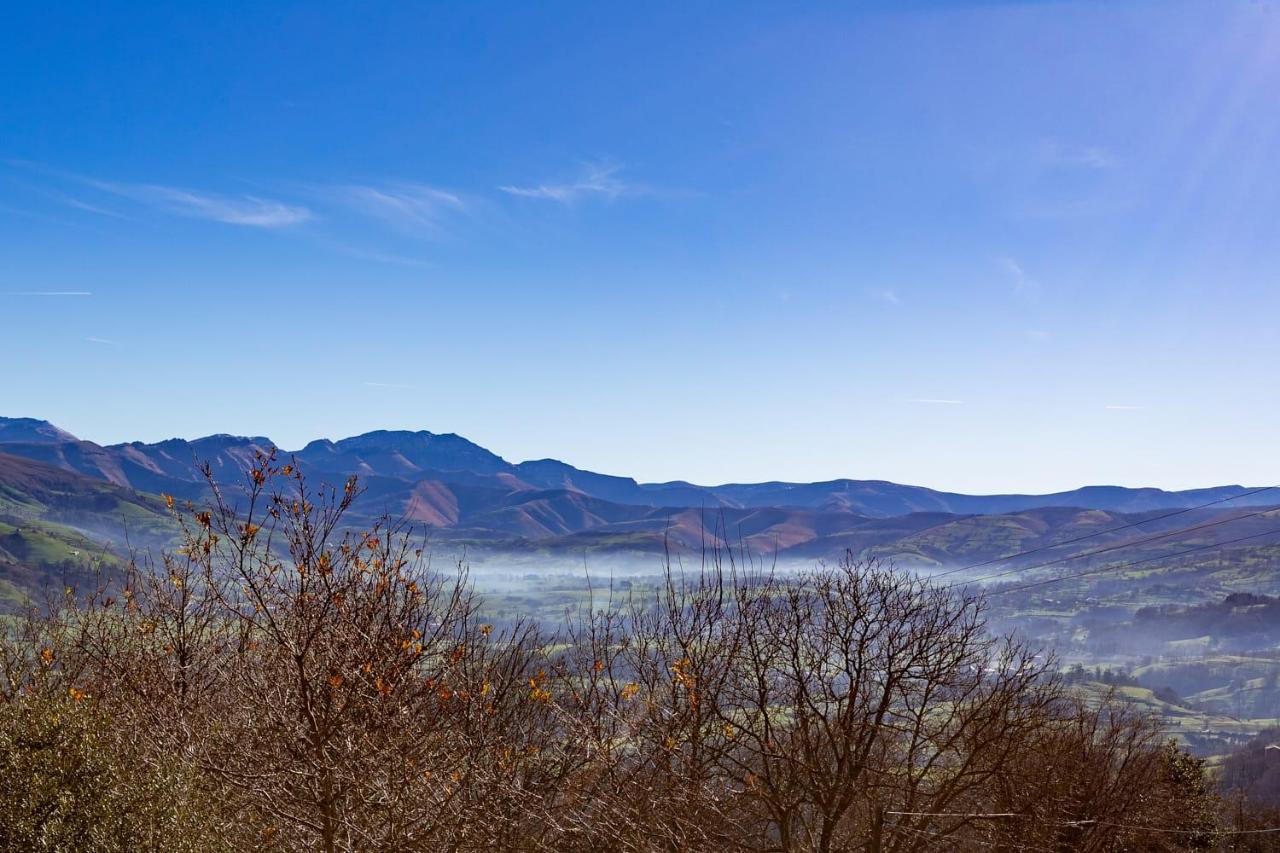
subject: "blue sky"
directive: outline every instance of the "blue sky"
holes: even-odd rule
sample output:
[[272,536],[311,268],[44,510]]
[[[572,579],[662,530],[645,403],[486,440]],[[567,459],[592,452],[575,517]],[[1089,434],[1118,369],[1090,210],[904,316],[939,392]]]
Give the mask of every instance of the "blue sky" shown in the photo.
[[225,432],[268,435],[286,448],[381,427],[457,431],[514,461],[548,456],[645,480],[888,479],[970,491],[1042,491],[1100,482],[1171,487],[1280,482],[1280,165],[1280,10],[1274,2],[1161,2],[931,2],[804,4],[55,4],[9,4],[0,31],[0,414],[43,417],[99,443]]

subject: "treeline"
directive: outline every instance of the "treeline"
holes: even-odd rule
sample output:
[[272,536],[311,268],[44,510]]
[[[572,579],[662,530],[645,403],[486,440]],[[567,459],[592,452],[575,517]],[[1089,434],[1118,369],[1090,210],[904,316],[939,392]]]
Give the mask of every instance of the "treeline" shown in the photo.
[[1114,702],[1085,704],[1032,649],[986,632],[983,601],[853,559],[786,580],[718,560],[687,576],[671,569],[655,595],[600,598],[568,616],[554,635],[531,623],[489,625],[464,580],[435,573],[396,524],[379,525],[357,536],[341,532],[358,487],[313,489],[293,467],[263,456],[237,500],[217,491],[209,508],[172,508],[184,531],[183,546],[82,597],[73,590],[8,633],[0,657],[0,848],[31,850],[653,851],[1168,850],[1265,849],[1266,834],[1238,835],[1197,761],[1165,742],[1152,721]]
[[[1280,599],[1270,596],[1247,593],[1230,593],[1220,601],[1189,605],[1168,604],[1138,608],[1131,616],[1120,607],[1085,609],[1073,622],[1071,628],[1084,627],[1087,639],[1077,645],[1100,657],[1128,654],[1166,655],[1171,652],[1170,642],[1209,637],[1209,646],[1217,652],[1242,652],[1273,646],[1280,635]],[[1023,622],[1022,629],[1053,626],[1031,626]]]
[[1231,593],[1218,602],[1187,606],[1167,605],[1159,607],[1145,607],[1135,611],[1134,627],[1162,639],[1176,639],[1209,635],[1227,637],[1252,636],[1274,637],[1280,630],[1280,599],[1270,596],[1247,593]]
[[1087,669],[1081,663],[1076,663],[1065,672],[1063,676],[1068,683],[1073,684],[1092,682],[1114,687],[1135,686],[1142,686],[1138,679],[1134,677],[1124,670],[1097,666],[1092,670]]

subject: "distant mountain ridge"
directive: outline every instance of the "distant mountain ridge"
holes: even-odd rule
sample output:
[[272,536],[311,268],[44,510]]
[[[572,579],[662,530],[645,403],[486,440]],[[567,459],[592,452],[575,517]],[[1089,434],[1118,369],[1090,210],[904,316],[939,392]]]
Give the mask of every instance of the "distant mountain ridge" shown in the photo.
[[34,442],[39,443],[50,442],[79,441],[76,437],[46,421],[29,418],[8,418],[0,417],[0,442]]
[[[1193,525],[1206,520],[1229,519],[1233,535],[1267,533],[1280,518],[1280,509],[1254,513],[1245,508],[1280,505],[1280,489],[1166,518],[1169,512],[1251,492],[1238,485],[1178,492],[1098,486],[1047,495],[965,495],[882,481],[841,479],[812,483],[775,482],[702,486],[684,482],[644,484],[633,479],[587,471],[551,458],[514,464],[460,436],[419,431],[378,431],[335,441],[317,440],[289,454],[315,480],[337,483],[357,474],[364,490],[348,521],[359,527],[385,514],[406,521],[438,542],[470,553],[580,559],[588,553],[626,559],[669,552],[694,555],[707,546],[742,545],[754,554],[801,562],[836,558],[848,550],[863,558],[881,557],[919,568],[993,563],[1087,537],[1092,544],[1131,547],[1144,555],[1174,554],[1181,546],[1207,542]],[[272,448],[269,438],[222,435],[103,446],[77,438],[45,421],[0,418],[0,539],[0,609],[21,589],[33,590],[59,574],[84,572],[95,547],[111,559],[123,558],[125,544],[164,547],[175,531],[159,492],[199,502],[210,497],[199,466],[207,461],[220,484],[241,484],[256,454]],[[1171,536],[1146,544],[1143,537],[1167,531]]]
[[[705,545],[745,545],[752,553],[804,560],[827,559],[849,550],[864,557],[884,557],[915,566],[938,566],[987,561],[1087,535],[1096,537],[1095,546],[1131,541],[1212,519],[1238,516],[1233,531],[1260,532],[1280,520],[1280,509],[1256,515],[1237,508],[1209,508],[1166,519],[1163,512],[1123,513],[1077,508],[1042,507],[1018,512],[984,515],[919,512],[885,518],[860,515],[844,510],[766,507],[660,507],[617,503],[566,489],[508,488],[424,480],[414,483],[373,475],[364,481],[367,490],[355,507],[352,521],[358,526],[386,512],[434,530],[433,539],[474,544],[493,552],[614,553],[696,552]],[[159,497],[68,471],[46,463],[0,452],[0,525],[33,523],[82,534],[112,546],[122,545],[126,533],[154,544],[175,531]],[[1194,530],[1152,546],[1172,550],[1197,536]],[[4,554],[0,554],[0,581],[5,579]]]
[[[508,492],[563,491],[626,506],[702,508],[798,508],[884,518],[918,512],[992,514],[1055,506],[1123,512],[1175,509],[1239,495],[1251,489],[1237,485],[1182,491],[1095,485],[1046,495],[969,495],[883,481],[843,479],[809,483],[773,482],[701,486],[686,482],[640,483],[632,478],[587,471],[558,460],[545,459],[513,463],[463,437],[450,433],[380,430],[334,441],[320,438],[289,454],[306,470],[325,476],[356,476],[414,484],[429,481]],[[218,477],[228,477],[247,469],[255,453],[274,446],[267,437],[243,437],[219,434],[193,440],[175,439],[153,443],[134,442],[103,446],[79,439],[45,420],[0,417],[0,452],[33,459],[76,473],[135,489],[187,494],[200,488],[199,462],[209,461]],[[1243,498],[1240,505],[1275,503],[1275,495]]]

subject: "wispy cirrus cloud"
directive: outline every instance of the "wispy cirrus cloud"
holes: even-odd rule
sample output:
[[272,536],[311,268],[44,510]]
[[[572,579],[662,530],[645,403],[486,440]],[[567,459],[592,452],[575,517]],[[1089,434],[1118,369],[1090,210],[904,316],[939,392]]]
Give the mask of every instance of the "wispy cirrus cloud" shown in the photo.
[[507,194],[520,197],[549,200],[567,204],[589,197],[598,197],[612,200],[620,196],[637,193],[639,188],[625,182],[617,176],[622,167],[610,164],[591,163],[586,165],[581,176],[574,180],[566,182],[531,185],[500,185],[498,189]]
[[962,405],[964,401],[955,399],[923,398],[913,398],[906,401],[910,403],[934,405]]
[[313,218],[313,212],[307,207],[252,195],[226,195],[155,184],[135,184],[101,180],[94,178],[80,178],[84,183],[100,191],[133,201],[168,214],[209,220],[235,225],[264,228],[280,228],[303,223]]
[[467,211],[468,205],[465,199],[454,193],[421,183],[400,182],[383,185],[345,185],[319,190],[324,195],[360,214],[378,220],[400,231],[420,236],[440,232],[448,218]]
[[45,193],[52,199],[75,209],[117,219],[128,219],[129,217],[117,211],[87,202],[77,197],[56,191],[49,191]]
[[54,188],[41,190],[45,195],[69,207],[103,216],[128,219],[126,214],[98,203],[95,193],[130,202],[166,214],[259,228],[281,228],[305,222],[313,218],[313,212],[307,206],[251,194],[227,194],[169,185],[110,180],[63,170],[26,160],[8,158],[0,162],[23,171],[94,192],[80,192],[74,195]]
[[118,341],[97,337],[90,336],[85,338],[87,342],[104,345],[114,346],[118,346],[120,345]]

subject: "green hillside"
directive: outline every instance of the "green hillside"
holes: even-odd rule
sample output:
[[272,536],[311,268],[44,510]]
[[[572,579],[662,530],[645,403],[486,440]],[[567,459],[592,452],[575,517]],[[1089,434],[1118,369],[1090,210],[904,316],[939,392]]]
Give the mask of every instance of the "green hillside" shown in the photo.
[[142,494],[25,459],[0,455],[0,610],[11,612],[33,598],[68,585],[78,586],[91,581],[98,570],[109,573],[121,568],[129,544],[145,547],[170,541],[176,528],[161,497]]

